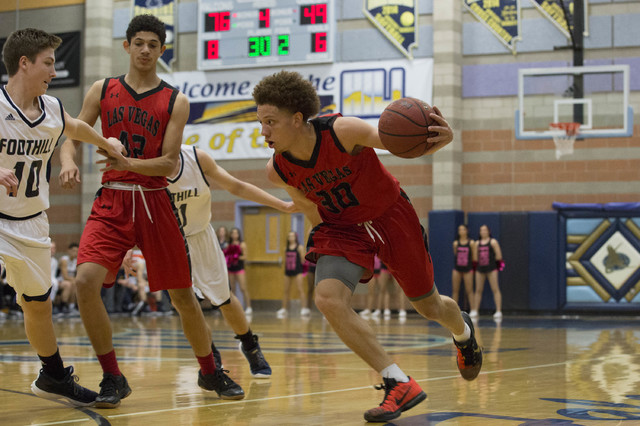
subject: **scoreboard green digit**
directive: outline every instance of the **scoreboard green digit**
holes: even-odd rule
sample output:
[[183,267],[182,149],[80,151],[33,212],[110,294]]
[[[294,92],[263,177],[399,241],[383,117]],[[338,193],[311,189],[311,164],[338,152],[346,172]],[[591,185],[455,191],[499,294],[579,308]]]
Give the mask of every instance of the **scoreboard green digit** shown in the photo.
[[264,0],[260,1],[230,0],[226,1],[198,0],[198,70],[208,70],[262,66],[278,66],[292,64],[327,63],[333,61],[335,30],[334,0],[317,1],[307,0]]

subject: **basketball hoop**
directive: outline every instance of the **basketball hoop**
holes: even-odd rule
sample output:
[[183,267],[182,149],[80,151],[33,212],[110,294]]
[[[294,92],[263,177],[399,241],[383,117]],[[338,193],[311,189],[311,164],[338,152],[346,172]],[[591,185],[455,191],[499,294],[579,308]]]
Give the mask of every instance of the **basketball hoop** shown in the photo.
[[558,130],[558,133],[554,134],[553,138],[556,148],[556,160],[560,159],[561,156],[573,154],[575,141],[579,133],[580,123],[574,122],[559,122],[555,123],[550,123],[550,130]]

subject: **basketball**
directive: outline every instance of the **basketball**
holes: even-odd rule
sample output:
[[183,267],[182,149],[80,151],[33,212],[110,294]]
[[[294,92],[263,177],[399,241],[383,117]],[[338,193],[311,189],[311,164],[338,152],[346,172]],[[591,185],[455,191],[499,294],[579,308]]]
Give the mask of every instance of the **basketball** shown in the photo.
[[434,110],[425,102],[414,98],[406,97],[397,100],[388,105],[380,116],[378,127],[378,133],[382,143],[388,151],[399,157],[406,158],[415,158],[423,155],[434,143],[427,142],[428,137],[437,136],[437,132],[428,132],[429,125],[439,125],[435,120],[431,119],[429,114]]

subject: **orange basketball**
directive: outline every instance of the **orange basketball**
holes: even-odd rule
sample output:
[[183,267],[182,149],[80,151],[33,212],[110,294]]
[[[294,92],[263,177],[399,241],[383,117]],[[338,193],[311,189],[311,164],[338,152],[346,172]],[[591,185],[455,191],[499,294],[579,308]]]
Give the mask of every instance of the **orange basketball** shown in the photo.
[[427,103],[416,98],[406,97],[397,100],[388,105],[380,116],[378,127],[378,133],[382,143],[392,154],[404,158],[415,158],[423,155],[434,144],[426,141],[429,136],[436,136],[437,132],[429,132],[429,126],[439,124],[428,115],[434,110]]

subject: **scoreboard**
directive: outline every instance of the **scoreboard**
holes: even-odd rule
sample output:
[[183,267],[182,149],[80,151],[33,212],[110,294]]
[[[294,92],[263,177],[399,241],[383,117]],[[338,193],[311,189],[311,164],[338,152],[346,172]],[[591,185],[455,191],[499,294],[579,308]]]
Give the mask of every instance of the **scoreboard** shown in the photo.
[[205,70],[275,66],[294,64],[324,63],[333,61],[335,34],[334,0],[317,1],[309,0],[231,0],[227,1],[199,0],[198,7],[198,70]]

